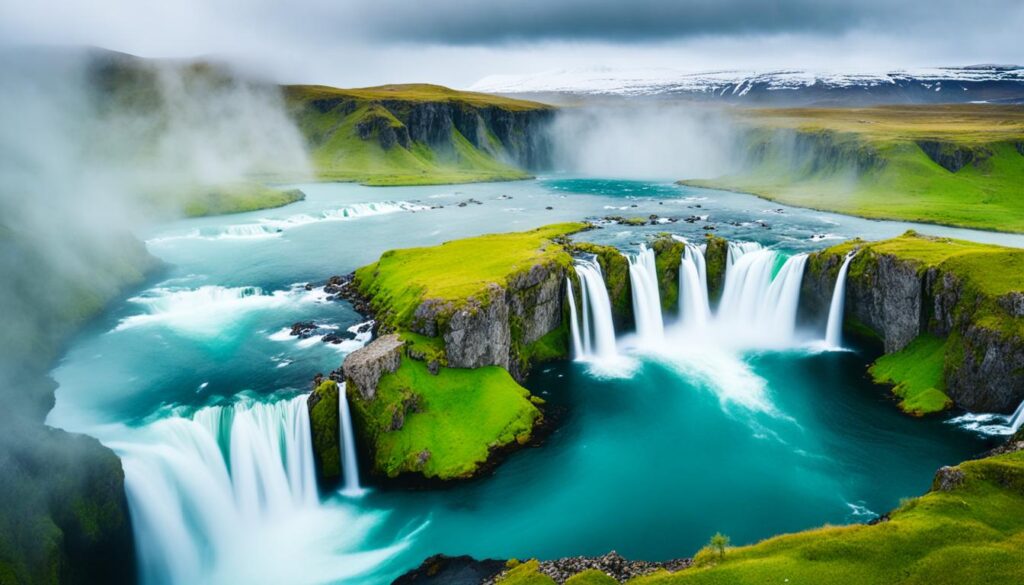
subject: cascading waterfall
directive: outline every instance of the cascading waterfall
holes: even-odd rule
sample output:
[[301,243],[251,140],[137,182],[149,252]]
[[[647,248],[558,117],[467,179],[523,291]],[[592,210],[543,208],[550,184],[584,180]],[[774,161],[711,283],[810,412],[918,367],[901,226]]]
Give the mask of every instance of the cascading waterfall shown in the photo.
[[846,257],[839,271],[830,305],[826,333],[826,344],[830,347],[837,348],[841,347],[842,341],[842,327],[845,299],[845,287],[848,269],[851,262],[855,254],[851,252]]
[[716,316],[716,324],[727,327],[743,336],[752,334],[760,339],[777,343],[788,343],[793,340],[802,277],[807,258],[806,254],[798,254],[787,258],[775,251],[764,249],[758,245],[730,244],[729,255],[722,298]]
[[197,583],[214,570],[217,559],[237,545],[239,531],[255,530],[264,522],[318,506],[318,500],[306,396],[302,395],[274,403],[241,402],[232,406],[203,408],[190,418],[174,417],[159,420],[137,430],[139,440],[109,443],[121,455],[126,475],[126,488],[134,524],[144,583]]
[[[581,353],[577,353],[577,359],[590,360],[594,359],[611,360],[617,356],[615,334],[610,301],[600,267],[596,261],[588,259],[576,259],[575,268],[580,282],[582,306],[582,335],[576,317],[571,282],[569,288],[570,314],[572,318],[571,327],[574,343],[579,338]],[[591,333],[591,322],[594,326]]]
[[642,243],[639,251],[636,255],[628,256],[630,281],[633,293],[632,299],[638,337],[645,342],[656,342],[664,338],[664,329],[656,268],[655,252]]
[[567,298],[569,306],[571,335],[573,346],[573,356],[576,358],[583,356],[583,347],[578,325],[577,309],[571,281],[567,276],[566,281]]
[[686,242],[680,265],[679,274],[679,312],[682,323],[688,327],[701,327],[707,324],[710,317],[705,257],[701,249]]
[[362,495],[364,491],[359,482],[357,454],[353,428],[345,385],[341,384],[339,388],[339,416],[341,431],[341,445],[343,472],[343,483],[342,494],[347,496],[354,497]]
[[735,242],[729,241],[727,247],[727,268],[733,265],[739,258],[748,253],[764,249],[758,242]]
[[1010,428],[1010,434],[1016,433],[1019,430],[1024,426],[1024,402],[1023,400],[1008,420],[1008,424]]

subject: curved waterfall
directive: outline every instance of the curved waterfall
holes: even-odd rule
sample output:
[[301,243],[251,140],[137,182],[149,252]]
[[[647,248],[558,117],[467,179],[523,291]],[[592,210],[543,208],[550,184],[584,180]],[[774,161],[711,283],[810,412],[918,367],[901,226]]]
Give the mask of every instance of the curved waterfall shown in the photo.
[[1016,433],[1019,430],[1024,426],[1024,401],[1022,401],[1015,411],[1010,417],[1008,421],[1008,424],[1010,428],[1010,434]]
[[348,496],[359,496],[365,492],[360,485],[358,470],[358,464],[354,434],[345,384],[341,383],[339,387],[339,416],[341,436],[341,445],[343,472],[343,483],[342,494]]
[[681,322],[688,327],[701,327],[707,324],[711,317],[707,283],[706,264],[704,254],[699,247],[686,243],[679,270],[679,313]]
[[567,276],[566,281],[567,296],[569,307],[572,342],[573,356],[578,357],[583,356],[583,347],[578,325],[578,318],[575,297],[571,280]]
[[617,354],[615,335],[611,309],[611,304],[600,267],[596,261],[588,259],[576,259],[575,268],[580,283],[582,315],[581,324],[576,317],[575,304],[572,285],[569,283],[567,295],[570,304],[571,328],[577,359],[587,360],[595,358],[604,359],[614,358]]
[[845,299],[845,285],[849,266],[855,254],[851,252],[846,257],[839,271],[831,300],[826,332],[826,344],[830,347],[837,348],[841,347],[842,341],[842,327]]
[[716,323],[731,326],[736,333],[753,334],[762,339],[778,343],[793,342],[801,282],[807,258],[807,254],[798,254],[786,258],[783,254],[758,247],[738,250],[727,267],[723,294],[716,316]]
[[139,441],[110,443],[122,458],[144,583],[198,583],[213,570],[216,561],[238,545],[239,532],[253,529],[266,522],[318,505],[318,500],[306,395],[274,403],[242,402],[234,405],[209,407],[199,410],[191,418],[169,417],[138,429]]
[[[690,344],[684,338],[699,330],[705,342],[715,343],[715,338],[725,347],[777,347],[794,343],[801,282],[808,256],[804,253],[789,256],[753,243],[730,243],[722,298],[716,312],[711,311],[708,299],[706,264],[702,249],[686,243],[679,266],[679,324],[671,329],[670,346]],[[577,311],[573,282],[566,282],[574,356],[579,360],[606,360],[617,356],[609,297],[599,265],[591,259],[577,259],[575,266],[579,279],[582,311]],[[654,251],[642,244],[637,254],[628,256],[632,299],[638,337],[641,343],[654,349],[665,349],[666,345]]]
[[654,251],[642,243],[640,249],[636,255],[628,255],[630,281],[633,293],[632,300],[638,338],[648,342],[656,342],[664,337],[664,329],[656,268],[656,260]]

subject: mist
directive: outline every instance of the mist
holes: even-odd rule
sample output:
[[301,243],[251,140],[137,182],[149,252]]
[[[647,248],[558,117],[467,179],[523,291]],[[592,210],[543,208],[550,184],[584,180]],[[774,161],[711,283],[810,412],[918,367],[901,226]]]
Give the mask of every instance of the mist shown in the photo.
[[105,52],[55,49],[20,49],[0,53],[0,109],[5,112],[5,124],[0,125],[0,236],[3,247],[0,263],[4,276],[0,297],[6,319],[0,344],[6,355],[51,354],[69,324],[80,320],[128,282],[139,280],[150,262],[142,246],[130,237],[151,222],[175,215],[187,197],[202,189],[271,177],[301,180],[311,174],[300,133],[289,118],[277,86],[241,79],[226,69],[171,62],[145,62],[127,56]]
[[556,169],[575,174],[649,180],[653,178],[667,180],[713,178],[735,171],[741,163],[736,150],[738,129],[726,110],[685,104],[639,102],[626,105],[585,105],[566,108],[559,112],[550,130],[552,139],[554,164]]

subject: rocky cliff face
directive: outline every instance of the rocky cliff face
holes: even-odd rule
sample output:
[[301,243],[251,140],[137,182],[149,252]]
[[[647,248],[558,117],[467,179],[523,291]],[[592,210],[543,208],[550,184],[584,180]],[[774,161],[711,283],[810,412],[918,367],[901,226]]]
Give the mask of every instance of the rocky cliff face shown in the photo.
[[[397,146],[408,149],[416,142],[442,152],[454,151],[456,133],[473,146],[503,162],[528,170],[543,169],[551,165],[552,147],[546,130],[553,120],[556,110],[539,104],[534,107],[512,107],[497,99],[492,103],[438,87],[430,87],[425,90],[411,88],[409,99],[380,97],[383,92],[366,92],[295,86],[285,89],[297,117],[301,119],[306,111],[333,115],[338,121],[334,126],[324,128],[318,125],[302,128],[314,145],[325,141],[349,115],[359,113],[354,129],[361,140],[376,140],[383,149],[388,150]],[[417,92],[433,92],[435,99],[423,99]]]
[[525,348],[561,326],[563,315],[562,301],[566,295],[564,285],[568,270],[556,260],[533,265],[528,271],[512,276],[506,286],[491,284],[484,293],[470,298],[458,306],[433,299],[424,300],[415,311],[410,327],[413,332],[430,337],[443,338],[445,351],[445,365],[458,368],[476,368],[493,365],[507,369],[517,381],[522,382],[529,373],[530,361],[521,359]]
[[[994,280],[1005,286],[1002,275],[992,273],[1000,267],[999,252],[1005,250],[1005,268],[1010,271],[1020,251],[909,235],[875,245],[854,241],[812,255],[803,280],[801,308],[811,319],[822,320],[827,313],[839,268],[846,253],[853,247],[859,251],[851,263],[847,279],[845,325],[856,330],[871,332],[881,340],[886,353],[899,352],[921,334],[931,334],[947,340],[943,376],[946,394],[959,406],[972,411],[1011,412],[1024,400],[1024,338],[1021,334],[1024,312],[1024,292],[1014,291],[1001,293],[985,281]],[[936,253],[950,253],[948,258],[936,257]]]

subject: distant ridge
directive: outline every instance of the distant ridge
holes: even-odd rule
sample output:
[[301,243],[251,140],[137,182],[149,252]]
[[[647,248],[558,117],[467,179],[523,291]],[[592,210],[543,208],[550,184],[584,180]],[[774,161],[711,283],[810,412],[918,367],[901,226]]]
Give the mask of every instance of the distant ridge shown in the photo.
[[469,88],[474,91],[503,94],[553,94],[669,98],[683,98],[770,105],[845,105],[984,102],[1024,105],[1024,67],[1017,65],[981,65],[923,68],[878,72],[827,72],[792,69],[763,72],[736,70],[686,72],[670,69],[615,69],[605,68],[551,71],[532,75],[494,75],[483,78]]

